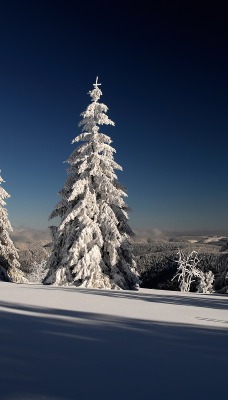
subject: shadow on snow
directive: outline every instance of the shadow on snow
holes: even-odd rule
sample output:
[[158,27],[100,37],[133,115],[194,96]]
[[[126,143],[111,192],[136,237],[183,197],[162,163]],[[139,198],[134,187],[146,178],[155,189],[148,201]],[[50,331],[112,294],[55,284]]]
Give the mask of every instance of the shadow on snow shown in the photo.
[[[126,299],[138,300],[142,301],[163,303],[180,305],[189,306],[228,310],[228,296],[225,294],[218,294],[214,293],[210,295],[204,294],[198,294],[191,292],[186,295],[184,293],[178,292],[178,295],[175,295],[175,291],[169,295],[165,290],[163,295],[159,290],[159,294],[151,293],[146,293],[138,291],[117,290],[92,289],[72,287],[71,286],[65,287],[50,286],[40,285],[36,285],[36,290],[47,290],[47,288],[58,291],[74,291],[72,292],[80,291],[80,293],[85,294],[93,295]],[[33,285],[30,286],[26,285],[26,289],[30,288],[35,289]],[[25,287],[21,285],[22,289]]]
[[[24,306],[6,303],[1,305],[0,316],[0,400],[73,400],[77,399],[142,400],[152,398],[156,400],[170,399],[181,400],[225,398],[226,390],[228,351],[228,329],[220,329],[173,324],[127,318],[122,318],[84,312]],[[114,292],[107,292],[114,296]]]

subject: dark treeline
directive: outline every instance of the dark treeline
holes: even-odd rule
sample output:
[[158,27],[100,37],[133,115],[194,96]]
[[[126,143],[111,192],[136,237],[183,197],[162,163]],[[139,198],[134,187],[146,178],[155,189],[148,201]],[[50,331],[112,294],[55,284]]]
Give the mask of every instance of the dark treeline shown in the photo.
[[[133,243],[134,253],[137,263],[137,268],[140,275],[141,283],[141,287],[146,288],[151,288],[165,290],[180,290],[179,285],[177,280],[172,280],[177,270],[177,253],[180,248],[187,254],[194,250],[198,252],[200,260],[199,267],[203,272],[212,271],[215,276],[214,287],[214,291],[220,293],[228,293],[228,255],[227,246],[221,245],[216,245],[197,243],[192,244],[186,241],[175,242],[174,239],[170,241],[149,241],[149,243]],[[31,274],[31,271],[48,258],[49,252],[48,248],[44,247],[37,243],[32,245],[28,248],[19,251],[21,267],[22,271],[27,275]],[[197,278],[191,285],[191,291],[197,291]]]
[[[134,253],[136,257],[141,280],[141,287],[168,290],[179,290],[179,285],[177,280],[172,280],[177,270],[177,253],[180,248],[186,253],[190,253],[194,249],[198,252],[200,260],[198,267],[204,272],[212,271],[215,276],[214,287],[214,291],[221,293],[228,293],[228,252],[224,250],[224,246],[205,244],[200,244],[196,243],[192,244],[188,242],[176,242],[172,241],[168,242],[155,242],[151,241],[150,243],[134,243]],[[197,279],[191,284],[191,291],[197,291]]]

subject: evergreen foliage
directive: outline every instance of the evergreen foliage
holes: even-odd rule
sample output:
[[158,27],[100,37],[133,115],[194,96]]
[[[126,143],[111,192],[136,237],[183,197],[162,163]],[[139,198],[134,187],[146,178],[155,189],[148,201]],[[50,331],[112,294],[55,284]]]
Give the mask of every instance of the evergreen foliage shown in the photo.
[[92,101],[82,115],[82,119],[79,124],[82,129],[82,133],[74,139],[72,143],[79,143],[78,147],[74,150],[67,161],[70,166],[68,170],[69,176],[63,188],[60,192],[61,200],[51,214],[50,218],[59,217],[61,222],[58,227],[54,226],[51,229],[53,240],[52,252],[47,264],[48,272],[44,280],[44,284],[73,285],[85,287],[133,289],[138,289],[138,279],[135,269],[135,262],[132,252],[132,248],[128,240],[132,232],[128,224],[128,208],[123,199],[126,195],[122,186],[118,181],[114,170],[122,170],[121,166],[116,163],[113,156],[115,150],[111,145],[112,139],[99,131],[101,125],[110,125],[114,126],[114,122],[106,115],[108,108],[105,104],[99,102],[102,93],[96,80],[93,90],[89,92]]
[[[1,185],[0,188],[0,281],[4,281],[20,283],[26,283],[27,281],[24,275],[20,269],[19,257],[16,249],[13,242],[9,236],[9,232],[13,230],[8,218],[8,212],[4,207],[6,204],[5,199],[9,198],[10,196]],[[4,181],[0,175],[0,186]]]

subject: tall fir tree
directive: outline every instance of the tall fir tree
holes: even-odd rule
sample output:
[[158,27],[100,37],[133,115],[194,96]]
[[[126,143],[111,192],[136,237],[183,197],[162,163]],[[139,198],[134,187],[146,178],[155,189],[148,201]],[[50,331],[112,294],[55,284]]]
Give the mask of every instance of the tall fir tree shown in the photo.
[[139,281],[136,271],[136,266],[129,238],[133,233],[128,224],[128,208],[123,199],[126,194],[123,187],[118,181],[114,170],[123,170],[114,160],[113,155],[115,149],[109,145],[112,141],[109,136],[99,132],[100,125],[114,125],[113,121],[106,115],[108,108],[105,104],[98,102],[102,94],[97,77],[93,90],[89,92],[92,101],[87,108],[81,115],[83,117],[79,125],[82,129],[82,133],[74,139],[72,143],[82,142],[72,153],[67,161],[70,165],[68,171],[69,175],[62,190],[59,192],[61,199],[50,216],[51,219],[59,216],[61,221],[58,227],[54,226],[50,227],[53,239],[52,250],[48,265],[48,272],[43,284],[70,285],[85,287],[121,289],[138,289]]
[[[0,281],[14,282],[19,283],[27,283],[27,280],[24,275],[20,269],[19,257],[16,249],[9,235],[9,231],[13,231],[13,230],[8,218],[8,213],[5,207],[6,203],[5,200],[11,196],[2,188],[4,187],[0,186],[0,277]],[[0,175],[0,185],[1,185],[4,181]]]

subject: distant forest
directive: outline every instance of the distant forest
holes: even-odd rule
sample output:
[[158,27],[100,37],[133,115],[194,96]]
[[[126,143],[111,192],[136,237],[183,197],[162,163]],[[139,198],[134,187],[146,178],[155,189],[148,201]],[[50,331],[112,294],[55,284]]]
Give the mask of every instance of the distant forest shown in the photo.
[[[156,241],[149,239],[145,243],[133,242],[133,248],[136,259],[141,282],[141,287],[146,288],[151,288],[165,290],[180,290],[179,285],[177,280],[172,280],[177,270],[177,252],[180,249],[189,254],[193,249],[198,252],[200,260],[199,267],[204,272],[212,271],[215,276],[214,291],[220,293],[228,293],[228,239],[224,239],[215,243],[204,243],[200,242],[192,244],[187,240],[176,238],[169,238],[171,239],[160,241]],[[45,262],[49,254],[48,248],[38,244],[33,243],[30,247],[19,251],[21,267],[24,272],[35,280],[39,281],[44,276]],[[191,285],[191,291],[197,291],[197,278]]]
[[[134,251],[137,261],[138,270],[140,274],[141,282],[141,287],[168,290],[179,290],[179,285],[177,280],[172,280],[177,270],[177,253],[180,248],[187,254],[194,250],[198,252],[200,260],[198,267],[204,272],[212,271],[215,276],[214,291],[221,293],[228,293],[228,261],[227,240],[224,240],[215,244],[197,243],[192,244],[188,241],[175,241],[175,239],[170,239],[170,241],[156,241],[148,240],[150,243],[133,243]],[[191,291],[196,291],[197,285],[197,279],[191,284]]]

